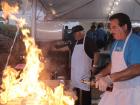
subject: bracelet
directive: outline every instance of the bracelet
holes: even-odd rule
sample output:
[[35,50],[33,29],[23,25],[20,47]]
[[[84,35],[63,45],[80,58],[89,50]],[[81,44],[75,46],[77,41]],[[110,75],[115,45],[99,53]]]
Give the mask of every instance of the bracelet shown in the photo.
[[94,65],[91,66],[97,68],[99,66],[97,65],[92,64]]

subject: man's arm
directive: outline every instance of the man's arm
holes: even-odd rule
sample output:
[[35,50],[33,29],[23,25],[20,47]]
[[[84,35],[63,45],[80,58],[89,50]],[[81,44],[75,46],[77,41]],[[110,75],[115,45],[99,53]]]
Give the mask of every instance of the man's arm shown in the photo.
[[93,53],[93,58],[92,69],[92,73],[95,75],[97,71],[98,65],[99,65],[100,53],[98,51]]
[[140,76],[140,64],[136,64],[134,65],[133,65],[129,67],[122,71],[111,74],[110,76],[113,82],[122,81],[127,80],[133,78],[137,76]]
[[94,55],[93,59],[94,63],[93,61],[93,67],[96,66],[98,66],[100,57],[100,52],[96,52],[92,55]]
[[105,76],[110,74],[111,72],[111,63],[109,63],[105,68],[100,71],[102,72],[98,72],[100,73],[96,75],[100,75]]

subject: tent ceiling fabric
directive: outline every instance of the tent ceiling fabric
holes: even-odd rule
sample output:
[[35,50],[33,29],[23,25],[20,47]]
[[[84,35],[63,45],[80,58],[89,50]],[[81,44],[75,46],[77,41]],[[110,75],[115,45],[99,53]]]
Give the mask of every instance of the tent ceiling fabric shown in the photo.
[[[95,20],[106,20],[108,16],[108,10],[107,10],[110,6],[108,5],[114,1],[115,0],[39,0],[45,9],[46,11],[46,19],[57,20],[86,20],[90,19]],[[139,14],[140,8],[140,0],[120,0],[120,1],[119,5],[115,7],[115,13],[119,12],[123,12],[129,15],[131,19],[131,20],[136,21],[140,21],[140,12]]]

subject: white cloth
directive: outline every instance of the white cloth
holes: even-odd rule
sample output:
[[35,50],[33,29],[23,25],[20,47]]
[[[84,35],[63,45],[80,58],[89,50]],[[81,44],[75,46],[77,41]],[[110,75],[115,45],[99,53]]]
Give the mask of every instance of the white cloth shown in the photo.
[[[139,76],[137,77],[136,77],[132,79],[124,81],[118,82],[114,82],[113,85],[113,91],[111,92],[105,92],[102,97],[101,102],[100,100],[99,105],[140,105],[140,100],[139,102],[140,96],[140,76]],[[113,50],[112,55],[112,66],[111,73],[113,73],[121,71],[127,68],[127,66],[124,59],[124,51],[127,43],[131,34],[131,32],[126,39],[125,42],[125,43],[123,47],[123,50],[121,51],[117,51]],[[115,49],[116,45],[114,48]]]
[[80,88],[80,89],[88,91],[90,90],[90,86],[82,83],[81,82],[80,83],[81,79],[85,78],[83,79],[88,80],[90,79],[90,74],[91,76],[90,72],[92,63],[92,59],[88,57],[86,53],[85,52],[84,48],[85,38],[84,39],[83,44],[77,44],[75,45],[71,60],[71,83],[72,87]]

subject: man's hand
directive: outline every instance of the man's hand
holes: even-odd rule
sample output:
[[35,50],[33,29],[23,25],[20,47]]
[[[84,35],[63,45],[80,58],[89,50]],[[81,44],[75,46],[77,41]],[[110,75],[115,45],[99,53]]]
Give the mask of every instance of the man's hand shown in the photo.
[[103,77],[103,75],[99,73],[100,74],[95,75],[95,80],[98,80]]
[[96,76],[96,85],[95,83],[97,89],[98,87],[100,91],[106,91],[107,87],[110,87],[112,85],[112,81],[109,75],[108,75],[104,77],[99,77],[97,78]]

